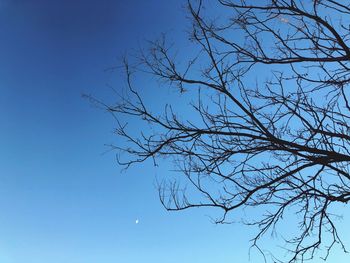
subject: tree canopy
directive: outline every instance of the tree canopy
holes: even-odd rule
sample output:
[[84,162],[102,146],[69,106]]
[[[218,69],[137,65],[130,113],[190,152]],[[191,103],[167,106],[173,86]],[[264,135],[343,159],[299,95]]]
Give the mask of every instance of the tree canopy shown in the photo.
[[[264,1],[234,0],[218,0],[209,4],[217,6],[217,10],[211,12],[206,1],[188,1],[187,8],[191,23],[188,40],[193,47],[193,57],[178,59],[181,47],[168,43],[165,37],[147,44],[148,48],[143,49],[132,64],[124,60],[129,94],[116,105],[108,105],[107,109],[120,120],[120,116],[125,115],[147,123],[151,128],[147,131],[140,131],[139,136],[124,123],[118,120],[117,134],[126,140],[127,146],[114,145],[116,149],[124,153],[119,162],[125,166],[151,159],[156,163],[159,158],[172,159],[175,169],[186,178],[190,190],[185,191],[178,181],[159,183],[159,194],[162,204],[169,210],[181,210],[196,207],[219,208],[223,215],[215,220],[219,223],[229,222],[229,215],[234,211],[247,208],[253,208],[260,213],[258,218],[246,218],[246,223],[257,226],[258,231],[251,244],[261,249],[260,239],[268,232],[278,231],[279,222],[286,222],[295,227],[294,234],[285,237],[288,258],[280,262],[302,262],[319,254],[326,259],[334,246],[346,251],[335,222],[337,215],[332,214],[332,207],[337,204],[347,204],[350,199],[350,125],[349,82],[350,40],[350,5],[344,2],[329,0],[268,0]],[[169,102],[163,112],[153,112],[145,102],[137,87],[133,83],[133,75],[138,74],[150,74],[160,80],[161,85],[167,85],[179,91],[184,101],[177,101],[177,106],[191,98],[191,114],[181,114],[175,111],[176,106]],[[287,214],[295,215],[288,221]]]

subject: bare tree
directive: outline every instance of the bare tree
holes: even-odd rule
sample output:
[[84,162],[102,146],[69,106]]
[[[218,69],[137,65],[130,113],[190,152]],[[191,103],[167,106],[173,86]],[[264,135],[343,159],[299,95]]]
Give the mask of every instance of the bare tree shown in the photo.
[[[350,107],[349,103],[350,63],[350,6],[346,1],[320,0],[307,1],[297,0],[217,0],[216,4],[220,13],[216,17],[212,17],[213,12],[205,6],[214,2],[189,1],[187,7],[191,21],[190,40],[193,45],[194,56],[188,59],[187,64],[177,62],[176,51],[163,39],[150,43],[150,48],[138,57],[138,63],[133,65],[125,63],[129,95],[117,105],[108,106],[108,110],[118,117],[124,114],[146,122],[154,128],[137,136],[124,124],[118,121],[118,135],[126,139],[128,147],[114,147],[128,155],[119,162],[127,166],[150,159],[156,162],[159,157],[172,159],[176,170],[182,173],[192,188],[189,192],[183,191],[178,182],[160,184],[159,193],[162,204],[169,210],[181,210],[196,207],[209,207],[221,209],[223,214],[216,222],[225,223],[233,211],[252,207],[262,212],[257,219],[246,218],[246,223],[256,225],[259,229],[252,244],[260,249],[260,239],[268,232],[273,232],[286,214],[294,215],[292,222],[297,230],[294,234],[285,238],[288,257],[280,262],[303,262],[320,254],[326,260],[331,249],[336,245],[346,252],[335,224],[336,215],[331,212],[335,204],[347,204],[350,199],[350,174],[349,170],[350,154]],[[149,73],[178,90],[184,98],[190,93],[192,100],[192,113],[186,116],[177,113],[170,103],[162,113],[153,113],[148,107],[132,81],[132,74],[140,71]]]

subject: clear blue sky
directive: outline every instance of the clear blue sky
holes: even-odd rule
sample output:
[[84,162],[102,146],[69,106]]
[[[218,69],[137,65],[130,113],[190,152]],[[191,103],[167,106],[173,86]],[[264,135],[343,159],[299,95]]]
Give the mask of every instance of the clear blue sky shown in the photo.
[[[210,211],[196,210],[174,213],[166,212],[160,204],[154,184],[158,171],[149,164],[133,168],[123,174],[116,164],[114,153],[101,154],[108,149],[103,144],[117,141],[112,134],[114,124],[112,118],[100,111],[81,98],[81,93],[88,93],[103,98],[110,97],[109,84],[118,89],[122,79],[119,73],[104,70],[118,64],[118,58],[127,50],[138,47],[144,38],[152,39],[165,31],[170,31],[174,38],[184,36],[186,22],[182,7],[183,2],[178,0],[118,0],[60,0],[0,0],[0,219],[0,263],[109,263],[113,262],[134,263],[171,263],[248,262],[248,241],[252,236],[252,231],[240,225],[213,225],[207,216]],[[335,253],[333,259],[344,263],[344,255]],[[253,250],[250,262],[262,262]]]

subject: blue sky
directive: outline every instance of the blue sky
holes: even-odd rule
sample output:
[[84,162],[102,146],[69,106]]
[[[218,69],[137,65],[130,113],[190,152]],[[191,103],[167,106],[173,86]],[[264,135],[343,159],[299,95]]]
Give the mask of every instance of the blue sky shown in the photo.
[[[161,205],[154,185],[156,176],[161,172],[149,164],[137,166],[123,173],[116,163],[114,153],[103,154],[107,149],[104,145],[118,140],[113,136],[113,119],[80,97],[83,92],[102,98],[110,98],[111,92],[108,86],[118,89],[122,82],[121,74],[116,71],[105,71],[109,67],[118,65],[120,56],[126,51],[139,46],[145,38],[151,39],[166,31],[170,32],[174,39],[185,36],[186,22],[182,7],[182,1],[140,0],[117,1],[77,0],[73,1],[21,0],[2,0],[0,6],[0,175],[0,262],[11,263],[89,263],[180,262],[184,263],[201,262],[248,262],[249,241],[254,231],[240,225],[213,225],[208,217],[208,211],[194,210],[177,213],[166,212]],[[250,262],[262,262],[253,250]],[[335,254],[334,259],[341,260],[342,255]]]

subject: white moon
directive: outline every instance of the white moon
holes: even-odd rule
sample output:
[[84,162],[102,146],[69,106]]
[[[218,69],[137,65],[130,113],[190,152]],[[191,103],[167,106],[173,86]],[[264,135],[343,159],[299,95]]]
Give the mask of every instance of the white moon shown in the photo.
[[139,222],[139,220],[137,218],[135,221],[135,224],[138,224]]

